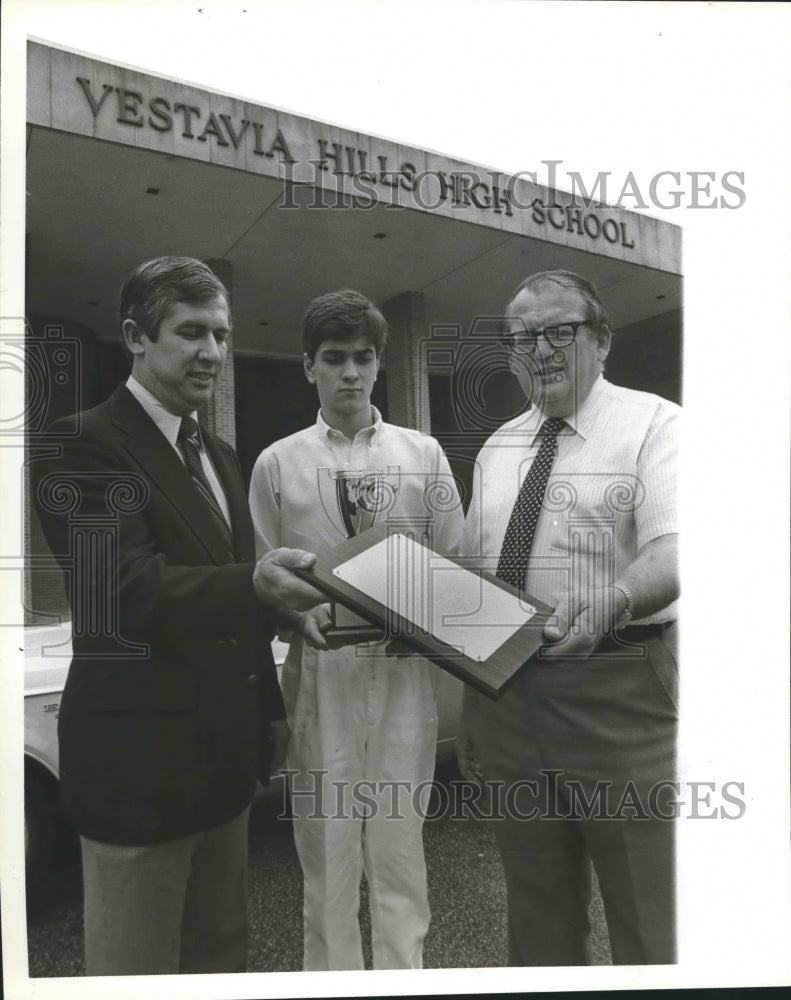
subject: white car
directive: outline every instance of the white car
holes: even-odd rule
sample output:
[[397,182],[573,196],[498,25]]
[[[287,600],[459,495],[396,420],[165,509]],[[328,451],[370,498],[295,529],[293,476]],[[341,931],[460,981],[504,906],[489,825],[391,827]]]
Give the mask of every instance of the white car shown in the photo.
[[[25,630],[25,844],[28,876],[33,882],[46,872],[59,817],[57,787],[58,777],[57,721],[61,696],[72,654],[70,621],[53,626],[29,627]],[[453,753],[456,728],[460,707],[462,684],[445,671],[440,671],[440,684],[438,694],[438,727],[437,759],[445,759]],[[279,676],[288,649],[287,645],[276,639],[272,645]],[[259,786],[259,793],[263,795],[281,794],[282,778],[276,778],[266,790]]]

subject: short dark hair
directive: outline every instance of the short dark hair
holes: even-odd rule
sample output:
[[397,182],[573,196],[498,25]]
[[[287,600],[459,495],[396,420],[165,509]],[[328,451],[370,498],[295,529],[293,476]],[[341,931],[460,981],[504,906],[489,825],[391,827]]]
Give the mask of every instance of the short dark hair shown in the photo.
[[230,313],[229,293],[221,281],[203,261],[188,257],[166,256],[150,260],[137,266],[124,283],[120,294],[119,320],[121,324],[127,319],[133,319],[152,341],[156,341],[160,326],[172,306],[181,302],[200,304],[217,297],[223,297]]
[[324,341],[330,339],[349,340],[364,334],[370,341],[376,352],[377,357],[382,354],[387,340],[388,325],[383,315],[371,300],[362,294],[350,288],[320,295],[309,304],[302,321],[302,342],[303,350],[310,360],[314,360],[317,351]]
[[590,313],[589,324],[601,332],[612,333],[607,316],[601,303],[597,289],[594,284],[578,274],[565,270],[559,269],[535,273],[523,280],[513,293],[506,307],[506,315],[518,295],[524,290],[535,291],[542,285],[548,282],[552,282],[566,288],[571,288],[577,291],[586,303]]

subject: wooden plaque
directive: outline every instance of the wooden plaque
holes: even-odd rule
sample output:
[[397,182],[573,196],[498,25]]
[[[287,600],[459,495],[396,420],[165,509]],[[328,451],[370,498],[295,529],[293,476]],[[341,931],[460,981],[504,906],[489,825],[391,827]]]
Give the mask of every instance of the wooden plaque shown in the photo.
[[[297,570],[297,574],[380,630],[386,639],[397,641],[427,658],[495,700],[543,642],[543,628],[554,609],[481,570],[431,552],[420,532],[384,525],[370,529],[330,550],[321,551],[312,570]],[[348,631],[348,642],[353,642],[354,629]]]

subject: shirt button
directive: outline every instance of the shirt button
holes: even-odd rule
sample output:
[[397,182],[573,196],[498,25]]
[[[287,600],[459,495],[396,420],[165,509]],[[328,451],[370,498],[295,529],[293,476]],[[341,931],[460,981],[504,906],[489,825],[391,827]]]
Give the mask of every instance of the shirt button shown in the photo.
[[253,673],[248,675],[246,679],[246,683],[252,685],[256,684],[258,680],[257,674]]

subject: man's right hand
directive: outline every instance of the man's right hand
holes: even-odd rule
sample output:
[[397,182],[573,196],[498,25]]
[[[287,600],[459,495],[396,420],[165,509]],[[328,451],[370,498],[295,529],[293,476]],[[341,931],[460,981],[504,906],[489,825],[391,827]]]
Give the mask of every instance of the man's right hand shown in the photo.
[[311,609],[300,615],[297,626],[304,639],[306,645],[314,649],[326,650],[330,648],[323,634],[332,626],[333,622],[329,604],[324,603]]
[[323,602],[325,598],[321,592],[295,575],[293,569],[310,569],[316,561],[315,554],[298,549],[279,548],[266,553],[256,564],[253,580],[256,593],[262,604],[297,611],[305,611]]

